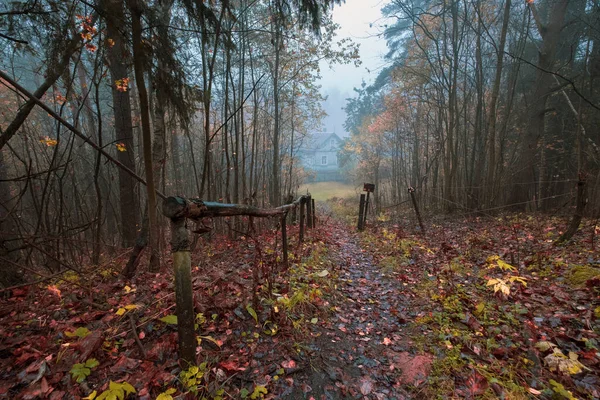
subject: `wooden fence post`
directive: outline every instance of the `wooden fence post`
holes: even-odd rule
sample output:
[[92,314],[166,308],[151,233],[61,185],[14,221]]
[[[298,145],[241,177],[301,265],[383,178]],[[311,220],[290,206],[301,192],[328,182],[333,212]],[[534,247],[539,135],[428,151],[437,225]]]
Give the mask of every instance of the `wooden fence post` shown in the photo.
[[312,227],[315,228],[316,228],[316,213],[315,200],[313,199],[311,199],[312,213],[312,219],[313,219],[312,223]]
[[357,229],[361,232],[364,228],[363,221],[364,216],[365,198],[365,194],[361,194],[360,196],[359,209],[359,213]]
[[300,221],[299,234],[299,241],[301,244],[304,240],[305,219],[305,208],[306,198],[302,197],[300,201],[300,206],[299,217]]
[[281,217],[281,222],[282,240],[283,262],[285,268],[289,267],[288,266],[288,250],[287,229],[286,223],[287,219],[287,212],[285,212]]
[[416,199],[414,194],[415,190],[413,187],[409,187],[408,189],[412,202],[418,221],[419,224],[422,232],[425,233],[425,230],[421,217],[416,200]]
[[175,279],[176,305],[177,322],[179,349],[179,358],[182,362],[181,368],[186,369],[193,365],[196,365],[196,352],[197,340],[194,327],[195,319],[193,304],[193,296],[191,276],[191,262],[188,233],[185,224],[186,217],[180,217],[176,218],[171,218],[171,226],[172,236],[171,241]]
[[363,221],[362,226],[364,230],[366,228],[368,211],[370,196],[370,192],[367,192],[366,196],[365,205],[364,203]]
[[307,228],[311,228],[313,227],[312,208],[312,200],[311,195],[308,195],[306,199],[306,208],[307,224]]

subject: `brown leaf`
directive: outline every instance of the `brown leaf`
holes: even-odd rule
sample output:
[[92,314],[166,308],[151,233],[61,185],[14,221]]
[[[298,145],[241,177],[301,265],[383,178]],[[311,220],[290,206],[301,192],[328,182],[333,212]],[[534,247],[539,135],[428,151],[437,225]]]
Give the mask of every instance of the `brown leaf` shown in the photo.
[[140,361],[135,359],[129,358],[122,354],[118,361],[109,369],[113,373],[133,372],[139,365]]
[[373,388],[373,383],[370,377],[364,376],[360,379],[359,387],[361,394],[366,395],[370,394]]
[[397,353],[389,350],[386,355],[391,359],[394,366],[402,371],[402,375],[398,379],[398,383],[403,384],[411,384],[417,386],[423,382],[427,377],[431,368],[433,357],[427,354],[419,355],[413,357],[407,352]]
[[80,362],[85,362],[90,356],[93,353],[101,346],[104,341],[104,337],[101,331],[97,330],[88,335],[77,342],[76,347],[81,351],[81,355],[79,358]]

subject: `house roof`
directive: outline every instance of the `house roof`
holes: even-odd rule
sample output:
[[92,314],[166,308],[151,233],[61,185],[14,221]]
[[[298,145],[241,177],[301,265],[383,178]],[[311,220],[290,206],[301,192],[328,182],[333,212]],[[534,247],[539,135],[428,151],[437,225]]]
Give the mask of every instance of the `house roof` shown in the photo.
[[335,138],[339,142],[343,141],[336,133],[330,132],[316,132],[311,134],[309,139],[307,142],[305,147],[308,149],[318,149],[324,146],[331,138]]

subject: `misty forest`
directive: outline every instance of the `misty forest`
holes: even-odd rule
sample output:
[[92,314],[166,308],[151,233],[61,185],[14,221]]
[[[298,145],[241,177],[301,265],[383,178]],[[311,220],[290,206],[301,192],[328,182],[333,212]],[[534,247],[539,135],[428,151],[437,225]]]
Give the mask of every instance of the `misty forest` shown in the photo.
[[351,6],[359,19],[362,2],[334,0],[4,0],[0,2],[0,399],[567,399],[600,399],[600,0],[383,0],[375,3],[381,18],[366,22],[377,30],[370,39],[386,45],[377,68],[332,106],[345,116],[336,130],[327,126],[327,71],[365,70],[359,31],[346,37],[335,17],[338,9]]

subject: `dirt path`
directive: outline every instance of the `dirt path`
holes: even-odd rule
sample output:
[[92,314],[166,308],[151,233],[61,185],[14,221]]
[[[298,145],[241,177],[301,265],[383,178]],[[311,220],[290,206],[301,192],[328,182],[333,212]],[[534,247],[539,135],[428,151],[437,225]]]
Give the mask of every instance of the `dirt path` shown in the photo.
[[408,312],[405,307],[409,294],[404,291],[402,282],[385,275],[374,263],[372,257],[360,247],[358,235],[339,226],[334,228],[333,238],[340,246],[329,248],[330,254],[338,261],[338,296],[334,302],[335,312],[328,321],[313,329],[314,342],[309,345],[302,361],[308,365],[296,375],[294,389],[284,393],[282,397],[297,399],[350,399],[355,398],[384,399],[405,399],[416,398],[414,389],[425,379],[431,362],[430,357],[415,354],[410,342],[405,341],[402,331]]

